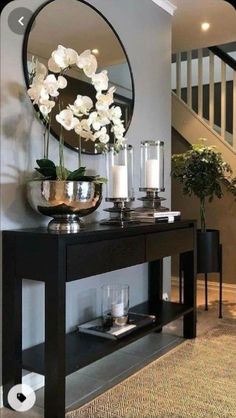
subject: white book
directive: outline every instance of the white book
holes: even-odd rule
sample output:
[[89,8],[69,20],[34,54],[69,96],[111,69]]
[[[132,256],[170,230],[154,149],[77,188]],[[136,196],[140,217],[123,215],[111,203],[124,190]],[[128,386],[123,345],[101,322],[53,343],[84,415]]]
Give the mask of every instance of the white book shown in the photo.
[[163,221],[167,221],[170,223],[174,222],[175,220],[180,218],[181,214],[181,212],[179,211],[165,211],[161,212],[155,211],[143,211],[138,212],[135,212],[134,217],[144,222],[153,222],[163,220]]
[[77,326],[79,331],[80,332],[85,333],[102,337],[110,339],[116,340],[123,337],[140,328],[151,324],[155,322],[156,318],[154,315],[138,314],[130,311],[129,316],[129,323],[123,326],[118,326],[114,325],[109,328],[105,328],[102,323],[102,318],[100,317],[93,320]]

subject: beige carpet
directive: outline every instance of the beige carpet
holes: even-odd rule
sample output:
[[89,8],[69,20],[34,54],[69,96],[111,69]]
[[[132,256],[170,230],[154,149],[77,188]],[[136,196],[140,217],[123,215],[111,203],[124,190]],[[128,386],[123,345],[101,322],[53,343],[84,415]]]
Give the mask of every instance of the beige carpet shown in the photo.
[[166,418],[170,417],[175,418],[195,417],[200,418],[236,418],[236,320],[223,320],[220,325],[195,340],[188,340],[173,350],[116,386],[79,409],[67,414],[67,418],[155,418],[159,417]]

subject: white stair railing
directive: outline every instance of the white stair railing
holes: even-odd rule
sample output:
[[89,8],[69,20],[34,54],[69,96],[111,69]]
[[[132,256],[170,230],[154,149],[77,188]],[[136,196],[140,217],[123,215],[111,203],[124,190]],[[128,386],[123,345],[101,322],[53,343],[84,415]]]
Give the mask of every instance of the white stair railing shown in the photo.
[[[229,57],[228,61],[223,60],[221,56],[213,52],[219,48],[213,47],[211,50],[205,49],[176,53],[174,62],[172,68],[175,73],[172,79],[172,89],[181,101],[185,94],[185,103],[193,110],[197,113],[200,118],[204,120],[210,127],[236,150],[236,68],[234,59]],[[216,99],[215,89],[216,83],[220,83],[220,100],[217,93],[218,103]],[[216,109],[219,114],[216,122],[215,113]],[[195,105],[193,107],[193,96],[195,95],[194,101]],[[209,109],[205,108],[208,103]],[[232,86],[231,92],[229,85]],[[232,127],[228,128],[230,124]]]

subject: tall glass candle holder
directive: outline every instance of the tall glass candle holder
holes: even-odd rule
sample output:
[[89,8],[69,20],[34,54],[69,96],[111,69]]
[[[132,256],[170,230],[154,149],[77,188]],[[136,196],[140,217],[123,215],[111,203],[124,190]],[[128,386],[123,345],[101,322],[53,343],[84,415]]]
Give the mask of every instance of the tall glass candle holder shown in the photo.
[[133,172],[133,147],[130,145],[124,144],[118,153],[114,146],[110,145],[109,149],[105,156],[106,160],[106,176],[108,181],[106,188],[106,202],[110,202],[113,203],[113,207],[104,210],[110,214],[110,219],[101,222],[104,224],[111,224],[124,226],[126,224],[132,222],[131,215],[133,211],[130,206],[131,202],[134,201]]
[[[139,190],[146,192],[146,196],[139,199],[143,202],[143,206],[144,210],[149,210],[167,211],[168,209],[161,206],[161,202],[164,198],[159,197],[158,192],[165,192],[164,183],[164,141],[147,141],[141,142],[141,148],[140,146],[141,154],[140,165],[141,169],[140,174],[140,186]],[[142,210],[142,208],[138,208],[138,210]]]
[[149,190],[159,192],[164,191],[164,141],[145,141],[141,143],[141,167],[140,190],[145,191]]

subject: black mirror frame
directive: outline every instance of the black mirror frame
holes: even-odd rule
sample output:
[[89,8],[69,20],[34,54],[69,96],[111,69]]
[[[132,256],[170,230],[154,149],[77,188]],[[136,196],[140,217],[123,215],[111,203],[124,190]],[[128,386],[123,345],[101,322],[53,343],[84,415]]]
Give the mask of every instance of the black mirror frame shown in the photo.
[[[132,115],[126,128],[124,135],[126,135],[132,120],[135,102],[135,90],[134,79],[130,61],[125,48],[119,36],[116,31],[112,25],[104,15],[95,7],[86,1],[84,0],[76,0],[86,5],[95,11],[109,26],[117,38],[124,52],[128,65],[130,73],[131,78],[132,90],[132,99],[131,113]],[[29,36],[33,25],[36,18],[40,12],[42,10],[49,4],[57,0],[48,0],[37,9],[33,14],[30,19],[25,32],[24,36],[22,52],[23,71],[27,89],[29,88],[28,70],[27,63],[27,51]],[[64,145],[78,154],[78,150],[69,144],[65,142]],[[50,130],[50,134],[54,136],[59,142],[59,137],[51,127]],[[99,151],[96,153],[91,153],[82,151],[82,154],[89,155],[100,155]],[[36,111],[38,110],[37,105],[33,105]],[[43,119],[40,113],[40,118],[44,124]]]

